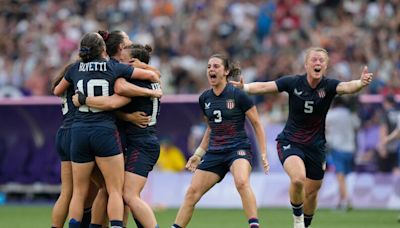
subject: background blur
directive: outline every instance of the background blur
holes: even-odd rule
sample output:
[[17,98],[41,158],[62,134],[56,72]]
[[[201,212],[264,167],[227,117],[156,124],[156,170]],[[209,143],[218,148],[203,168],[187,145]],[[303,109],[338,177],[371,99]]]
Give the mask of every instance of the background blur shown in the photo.
[[[400,0],[329,0],[263,0],[86,0],[3,0],[0,7],[0,74],[0,192],[0,203],[54,199],[59,190],[59,162],[54,145],[55,133],[61,122],[60,100],[50,95],[50,81],[64,65],[77,55],[77,50],[81,36],[85,33],[100,30],[125,30],[134,42],[152,45],[154,51],[151,64],[160,69],[164,94],[158,128],[164,152],[173,149],[187,159],[197,146],[204,130],[197,102],[198,94],[208,87],[205,74],[208,57],[215,52],[226,53],[241,63],[242,73],[246,82],[274,80],[284,75],[303,73],[304,50],[311,46],[322,46],[328,50],[330,56],[329,77],[345,81],[359,78],[363,66],[367,65],[374,74],[374,82],[356,96],[346,97],[347,107],[362,121],[357,133],[357,148],[355,158],[355,172],[350,175],[348,181],[355,207],[400,208],[400,165],[386,170],[380,163],[382,156],[379,152],[379,131],[384,122],[381,118],[389,112],[382,104],[387,97],[394,97],[399,102],[400,85]],[[287,99],[285,94],[254,97],[267,133],[269,159],[272,167],[270,177],[255,171],[252,181],[260,206],[287,206],[287,179],[277,158],[274,138],[282,128],[287,116]],[[144,196],[154,206],[178,207],[191,176],[180,167],[169,169],[160,165],[150,177]],[[234,190],[231,176],[227,178],[199,203],[201,207],[241,207],[239,198]],[[333,173],[334,167],[330,166],[320,197],[321,207],[335,207],[338,197],[337,186]],[[390,111],[398,115],[398,102]],[[257,156],[254,161],[255,170],[260,171]],[[398,161],[398,145],[394,156]]]

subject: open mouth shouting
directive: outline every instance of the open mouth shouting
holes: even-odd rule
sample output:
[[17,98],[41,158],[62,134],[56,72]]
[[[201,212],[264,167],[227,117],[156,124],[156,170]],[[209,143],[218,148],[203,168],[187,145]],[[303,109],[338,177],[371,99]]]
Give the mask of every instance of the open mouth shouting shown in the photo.
[[314,72],[318,73],[321,72],[321,68],[322,70],[321,66],[318,66],[314,67]]

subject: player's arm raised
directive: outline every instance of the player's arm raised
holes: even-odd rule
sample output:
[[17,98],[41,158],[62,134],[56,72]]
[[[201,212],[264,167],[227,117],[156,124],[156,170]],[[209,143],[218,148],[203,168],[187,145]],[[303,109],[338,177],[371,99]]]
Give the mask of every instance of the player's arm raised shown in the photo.
[[275,81],[263,82],[256,82],[244,84],[243,77],[240,77],[240,81],[238,82],[234,81],[230,81],[231,84],[236,87],[243,90],[244,91],[249,94],[257,95],[258,94],[274,93],[279,92],[276,84]]
[[359,80],[354,80],[346,82],[340,82],[336,88],[337,93],[340,94],[350,94],[355,93],[359,91],[368,85],[369,85],[372,80],[373,73],[368,72],[368,70],[367,66],[365,66],[362,72]]

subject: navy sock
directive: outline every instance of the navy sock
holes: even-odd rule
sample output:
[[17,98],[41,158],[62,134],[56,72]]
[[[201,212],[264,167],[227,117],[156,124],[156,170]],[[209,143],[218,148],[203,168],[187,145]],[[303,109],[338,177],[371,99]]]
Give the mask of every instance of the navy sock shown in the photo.
[[117,227],[122,228],[123,226],[123,222],[120,220],[112,220],[110,221],[111,227],[109,228],[119,228]]
[[92,224],[92,222],[89,226],[89,228],[102,228],[102,225],[100,224]]
[[89,208],[84,209],[83,218],[82,216],[81,226],[79,227],[84,228],[88,228],[90,224],[91,220],[91,207]]
[[69,228],[80,228],[80,222],[72,218],[72,219],[69,220]]
[[259,222],[257,218],[250,218],[248,221],[250,228],[258,228],[259,226]]
[[134,220],[136,224],[137,228],[144,228],[144,227],[135,217]]
[[301,204],[295,204],[291,203],[293,214],[296,216],[301,216],[303,213],[303,206],[302,202]]
[[176,224],[174,224],[170,227],[173,228],[182,228],[182,227]]
[[304,221],[305,227],[306,227],[310,226],[311,223],[313,218],[313,215],[308,215],[304,214]]

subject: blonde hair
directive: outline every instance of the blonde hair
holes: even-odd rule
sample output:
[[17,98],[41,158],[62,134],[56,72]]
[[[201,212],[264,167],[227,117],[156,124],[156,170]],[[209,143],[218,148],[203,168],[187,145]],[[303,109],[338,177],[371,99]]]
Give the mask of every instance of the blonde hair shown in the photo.
[[305,63],[309,57],[311,52],[313,51],[318,52],[322,52],[326,55],[327,61],[328,62],[329,62],[329,58],[328,51],[326,49],[319,47],[311,47],[307,49],[305,53]]

